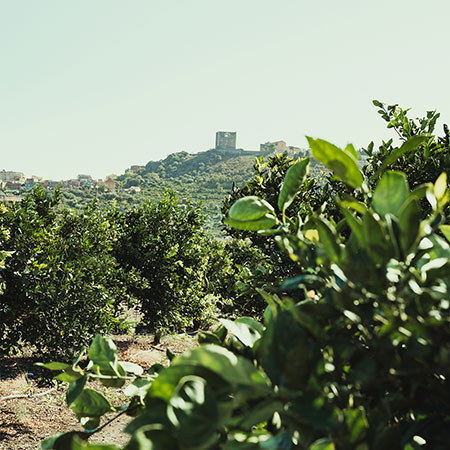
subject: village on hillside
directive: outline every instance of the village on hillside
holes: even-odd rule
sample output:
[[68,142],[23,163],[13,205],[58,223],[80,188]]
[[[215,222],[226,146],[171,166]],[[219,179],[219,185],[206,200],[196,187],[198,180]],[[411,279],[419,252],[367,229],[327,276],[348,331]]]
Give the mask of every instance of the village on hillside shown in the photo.
[[[43,178],[38,176],[26,177],[24,173],[16,171],[10,171],[3,169],[0,172],[0,203],[9,203],[21,200],[23,194],[31,191],[35,186],[40,185],[45,189],[51,191],[58,187],[73,189],[77,189],[86,188],[94,191],[100,189],[115,192],[118,188],[117,175],[110,175],[104,179],[95,179],[91,176],[87,174],[79,174],[77,178],[57,181]],[[247,156],[264,157],[275,153],[285,153],[299,157],[304,157],[311,156],[310,151],[293,146],[289,146],[285,141],[281,140],[270,142],[261,143],[259,150],[247,150],[237,147],[237,133],[230,131],[217,131],[215,138],[215,147],[207,151],[199,152],[195,156],[200,156],[208,152],[216,153],[230,157]],[[119,187],[122,192],[130,194],[140,194],[142,189],[138,186],[130,186],[128,187]],[[127,170],[126,168],[125,173],[140,173],[146,169],[146,165],[132,165]],[[360,163],[364,157],[360,154]]]

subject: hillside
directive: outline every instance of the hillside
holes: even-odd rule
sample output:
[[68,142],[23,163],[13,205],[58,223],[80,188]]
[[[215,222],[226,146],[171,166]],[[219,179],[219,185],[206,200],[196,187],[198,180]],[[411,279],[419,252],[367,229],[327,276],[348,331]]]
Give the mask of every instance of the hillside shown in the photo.
[[[67,188],[62,189],[63,202],[68,206],[77,209],[85,207],[95,199],[102,205],[114,201],[119,209],[125,209],[149,199],[155,201],[161,199],[166,189],[171,189],[177,193],[181,201],[188,199],[196,203],[202,202],[204,212],[208,218],[205,226],[216,235],[220,233],[221,216],[220,209],[223,198],[231,189],[233,184],[242,185],[251,178],[256,158],[266,157],[273,153],[269,151],[256,152],[239,149],[228,150],[212,149],[194,154],[183,152],[174,153],[159,161],[150,161],[144,166],[133,166],[115,179],[115,189],[111,190],[104,186],[96,189],[82,188],[73,189]],[[293,157],[302,157],[306,155],[305,151],[294,151],[288,150]],[[313,160],[312,165],[313,173],[325,169]]]
[[231,189],[233,182],[237,184],[244,184],[252,174],[256,155],[239,150],[231,151],[208,150],[197,154],[190,154],[186,152],[174,153],[159,161],[149,161],[144,168],[133,171],[128,170],[117,178],[120,187],[125,190],[136,188],[141,190],[140,196],[154,200],[160,198],[166,189],[171,189],[177,192],[181,199],[188,198],[195,202],[202,202],[205,211],[209,217],[207,227],[215,230],[220,222],[220,205],[225,194]]

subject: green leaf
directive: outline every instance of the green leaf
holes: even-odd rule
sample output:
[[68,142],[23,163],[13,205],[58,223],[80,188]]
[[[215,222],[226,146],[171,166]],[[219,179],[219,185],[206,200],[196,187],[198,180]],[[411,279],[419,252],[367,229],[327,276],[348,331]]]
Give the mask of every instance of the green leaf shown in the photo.
[[111,406],[108,400],[101,394],[94,390],[90,389],[85,389],[74,401],[71,408],[77,416],[82,417],[98,417],[103,415],[111,410]]
[[380,176],[386,169],[389,166],[399,159],[402,155],[406,153],[416,149],[431,137],[424,135],[414,135],[404,142],[401,147],[395,149],[390,153],[377,170],[374,177]]
[[117,367],[118,360],[117,353],[117,348],[113,341],[110,339],[103,338],[101,335],[97,334],[94,339],[89,349],[88,355],[90,360],[102,369],[110,370]]
[[255,328],[254,324],[250,324],[246,321],[240,320],[233,321],[228,319],[219,319],[219,322],[231,333],[235,336],[245,345],[251,348],[256,341],[261,338],[261,333]]
[[167,359],[171,362],[175,357],[176,356],[168,347],[166,350],[166,355]]
[[66,402],[68,407],[70,406],[81,393],[82,392],[87,381],[87,376],[84,376],[70,383],[67,390],[66,395]]
[[356,219],[351,212],[344,208],[341,208],[341,210],[347,223],[355,236],[360,246],[364,245],[364,237],[363,232],[362,225],[361,221]]
[[77,437],[74,437],[72,445],[71,450],[121,450],[117,446],[109,444],[105,444],[91,443],[81,440]]
[[325,249],[330,260],[334,262],[339,262],[340,256],[340,250],[339,246],[337,242],[337,237],[332,228],[331,225],[326,222],[322,219],[317,218],[313,221],[319,233],[319,240],[321,244]]
[[201,330],[198,335],[198,342],[201,344],[205,343],[204,344],[208,343],[212,344],[221,345],[221,341],[215,333],[210,332]]
[[167,416],[177,430],[180,442],[187,448],[206,448],[206,445],[212,446],[219,436],[217,432],[219,417],[217,403],[213,392],[204,379],[194,376],[186,376],[181,380],[177,388],[169,402],[167,409]]
[[358,153],[354,147],[353,144],[349,143],[345,148],[344,151],[351,155],[356,161],[359,157],[359,155]]
[[233,220],[244,222],[257,220],[262,218],[268,213],[273,213],[274,211],[273,207],[266,201],[256,196],[248,196],[239,199],[233,204],[229,211],[229,217]]
[[342,200],[341,200],[339,204],[344,208],[349,208],[361,214],[364,214],[367,210],[367,206],[362,202],[358,201],[355,199],[351,197],[346,197]]
[[54,444],[57,439],[65,434],[67,434],[63,432],[49,438],[47,438],[41,442],[41,449],[44,450],[52,450]]
[[266,325],[266,330],[261,339],[258,349],[258,359],[264,370],[268,375],[274,384],[286,383],[292,387],[299,389],[303,388],[312,369],[310,349],[309,344],[302,326],[298,324],[290,311],[284,310],[280,310]]
[[377,264],[389,259],[388,246],[385,233],[378,219],[377,219],[370,211],[363,216],[362,221],[364,241],[364,246],[369,255],[374,263]]
[[279,194],[278,201],[278,207],[283,213],[287,209],[294,199],[305,180],[309,170],[309,166],[310,162],[309,158],[305,158],[291,166],[287,171]]
[[322,438],[312,443],[310,447],[310,450],[335,450],[335,446],[333,442],[328,438]]
[[444,224],[439,227],[440,230],[443,234],[447,240],[448,241],[450,242],[450,225]]
[[138,429],[132,436],[131,440],[124,448],[124,450],[177,450],[180,448],[176,439],[173,428],[169,428],[170,424],[166,427],[158,423],[154,423],[149,425],[147,424]]
[[372,200],[372,206],[375,211],[382,216],[390,214],[397,216],[407,199],[409,191],[406,177],[404,173],[388,171],[382,176],[375,189]]
[[72,366],[76,366],[78,364],[85,354],[87,349],[86,346],[83,346],[81,350],[74,359],[72,363]]
[[[100,372],[100,376],[99,380],[103,385],[107,387],[120,388],[125,384],[127,375],[125,371],[121,365],[117,362],[114,366],[108,368],[104,367],[100,368],[100,367],[94,364],[93,368],[97,373]],[[103,378],[102,376],[113,377],[111,378]]]
[[224,219],[224,223],[232,227],[237,229],[251,231],[255,231],[266,230],[274,227],[279,223],[275,216],[267,215],[267,216],[257,220],[243,222],[239,221],[229,218]]
[[64,370],[64,372],[54,377],[56,380],[64,382],[69,382],[69,383],[77,380],[83,376],[84,376],[84,372],[82,370],[77,368],[75,369],[69,366],[68,368]]
[[244,411],[242,415],[233,417],[231,426],[234,428],[249,429],[254,426],[261,424],[270,422],[275,412],[283,412],[283,404],[281,401],[270,398],[268,399],[264,399],[247,411]]
[[349,433],[347,437],[352,445],[364,438],[367,432],[369,427],[365,413],[364,408],[360,407],[356,409],[349,409],[343,410],[345,420]]
[[65,450],[72,449],[72,445],[74,438],[79,436],[83,439],[88,439],[89,433],[73,431],[69,432],[64,432],[49,438],[48,438],[41,442],[41,450]]
[[130,373],[139,376],[143,374],[143,368],[137,364],[129,362],[121,361],[119,361],[119,365],[128,373]]
[[433,189],[433,185],[431,183],[427,183],[414,188],[410,193],[410,198],[413,198],[417,200],[421,200],[422,198],[426,197],[427,192]]
[[152,397],[152,403],[154,398],[160,398],[165,401],[169,401],[178,384],[183,377],[190,375],[196,375],[206,380],[216,393],[217,396],[222,395],[226,395],[230,392],[231,386],[227,383],[224,382],[224,377],[204,366],[186,363],[187,364],[173,364],[161,371],[152,383],[148,392],[149,396]]
[[447,188],[447,175],[444,171],[437,179],[434,185],[434,193],[438,202],[442,200],[444,198]]
[[34,365],[46,368],[50,370],[56,371],[59,370],[64,370],[71,367],[69,364],[58,362],[42,363],[38,362],[34,364]]
[[409,250],[419,236],[420,230],[420,221],[421,215],[417,200],[409,198],[401,210],[399,216],[400,239],[400,243],[403,251],[407,254]]
[[226,224],[235,228],[250,231],[256,231],[269,229],[278,224],[278,221],[274,214],[274,209],[269,203],[256,196],[248,196],[237,200],[230,209],[227,217],[224,221]]
[[353,155],[322,139],[314,139],[307,136],[307,139],[311,148],[313,156],[330,169],[343,181],[353,187],[358,188],[362,185],[363,177],[359,168]]
[[207,344],[191,350],[186,351],[181,355],[177,356],[171,364],[177,366],[181,364],[203,366],[216,373],[230,383],[238,385],[247,385],[255,388],[259,386],[263,387],[268,385],[268,381],[264,373],[260,371],[248,360],[242,357],[236,355],[223,347],[211,344]]
[[139,397],[140,401],[142,402],[147,394],[148,390],[149,390],[153,380],[148,380],[140,378],[135,380],[124,389],[124,394],[131,397]]

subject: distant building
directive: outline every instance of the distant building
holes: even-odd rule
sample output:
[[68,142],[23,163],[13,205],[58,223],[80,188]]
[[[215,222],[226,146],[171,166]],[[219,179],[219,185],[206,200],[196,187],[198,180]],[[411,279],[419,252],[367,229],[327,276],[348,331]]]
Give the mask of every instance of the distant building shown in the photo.
[[10,171],[6,171],[3,169],[0,173],[0,181],[11,182],[17,182],[22,183],[25,181],[25,177],[23,173],[19,172]]
[[114,180],[110,178],[107,178],[103,184],[109,188],[110,190],[114,192],[115,190],[115,186],[116,184]]
[[297,153],[302,151],[300,148],[292,146],[287,146],[286,142],[282,140],[278,141],[270,142],[263,143],[265,144],[260,144],[260,151],[264,153],[274,153],[272,152],[279,153],[287,152],[290,153]]
[[216,132],[216,142],[215,149],[218,150],[235,150],[236,148],[236,132],[217,131],[219,132]]
[[80,181],[81,180],[75,179],[70,179],[72,180],[68,180],[68,186],[74,188],[79,188],[81,186]]
[[23,187],[26,189],[31,189],[35,186],[39,184],[41,184],[42,178],[41,177],[33,176],[29,178],[26,178]]
[[15,181],[7,181],[5,185],[5,189],[13,191],[18,191],[22,189],[22,183]]

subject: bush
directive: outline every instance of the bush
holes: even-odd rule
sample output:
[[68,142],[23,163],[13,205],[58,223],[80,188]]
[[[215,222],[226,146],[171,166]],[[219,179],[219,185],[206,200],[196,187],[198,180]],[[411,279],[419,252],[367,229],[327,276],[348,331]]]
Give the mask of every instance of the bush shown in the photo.
[[[426,182],[434,181],[443,172],[450,173],[450,133],[447,125],[443,125],[444,136],[438,136],[434,134],[436,122],[440,115],[434,111],[428,111],[425,117],[414,119],[407,118],[408,109],[404,110],[397,105],[386,105],[374,99],[373,104],[379,108],[378,112],[384,120],[388,123],[387,127],[394,129],[402,145],[394,148],[392,138],[378,147],[378,151],[374,151],[374,145],[372,141],[367,148],[362,150],[368,155],[368,163],[364,169],[366,176],[371,187],[375,185],[386,170],[398,170],[404,172],[412,189]],[[422,216],[426,217],[432,211],[428,202],[422,200]]]
[[95,208],[89,208],[79,214],[65,212],[58,216],[56,210],[59,199],[58,190],[52,197],[48,197],[42,188],[38,187],[20,203],[0,210],[0,227],[8,232],[0,236],[2,248],[11,254],[2,272],[3,282],[3,291],[0,296],[0,333],[2,337],[0,348],[1,353],[19,352],[26,344],[34,346],[36,354],[73,354],[74,350],[90,341],[96,333],[104,333],[127,328],[117,318],[122,302],[129,299],[121,280],[126,275],[120,272],[110,252],[112,244],[116,237],[116,232]]
[[[445,173],[434,184],[430,183],[410,191],[404,173],[386,171],[373,191],[369,189],[351,154],[324,141],[309,139],[313,152],[323,162],[338,169],[334,174],[358,191],[365,201],[336,200],[345,220],[338,228],[319,212],[292,218],[285,213],[306,177],[309,160],[304,160],[291,167],[286,175],[277,200],[279,214],[271,204],[255,196],[241,198],[230,208],[227,223],[240,229],[275,235],[276,241],[292,260],[302,262],[300,273],[284,282],[278,295],[259,290],[268,303],[262,324],[251,319],[223,320],[215,333],[202,333],[201,346],[173,359],[169,367],[154,366],[150,374],[144,375],[139,367],[118,361],[114,344],[98,336],[89,350],[90,369],[80,369],[77,358],[72,366],[51,362],[46,368],[64,370],[58,378],[71,383],[67,392],[67,401],[85,427],[85,432],[70,432],[44,441],[43,448],[97,448],[86,440],[98,430],[100,416],[114,410],[101,394],[83,386],[92,377],[110,385],[112,378],[119,386],[130,377],[135,379],[125,391],[131,398],[126,411],[135,417],[125,430],[132,436],[124,449],[295,449],[448,449],[449,334],[450,246],[438,233],[450,238],[450,229],[442,212],[449,199]],[[429,201],[433,214],[422,220],[418,201],[424,198]]]
[[129,292],[138,299],[141,310],[144,316],[143,320],[150,330],[158,333],[170,331],[182,331],[188,328],[197,328],[211,317],[214,299],[207,295],[209,292],[206,277],[210,260],[214,260],[210,238],[201,230],[205,219],[199,207],[191,204],[181,205],[174,193],[167,192],[163,200],[158,203],[147,202],[138,208],[122,212],[116,210],[112,214],[111,220],[117,223],[120,229],[120,237],[114,246],[114,255],[124,271],[133,271],[139,278],[140,282],[128,285]]
[[251,240],[236,239],[227,240],[223,243],[219,240],[214,241],[217,248],[215,252],[217,256],[213,258],[209,267],[208,279],[215,281],[210,286],[218,301],[219,313],[221,317],[235,318],[244,315],[260,319],[266,306],[265,302],[257,291],[258,286],[268,288],[267,280],[272,277],[273,265],[269,258],[257,247],[253,245]]

